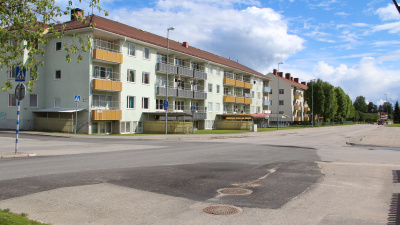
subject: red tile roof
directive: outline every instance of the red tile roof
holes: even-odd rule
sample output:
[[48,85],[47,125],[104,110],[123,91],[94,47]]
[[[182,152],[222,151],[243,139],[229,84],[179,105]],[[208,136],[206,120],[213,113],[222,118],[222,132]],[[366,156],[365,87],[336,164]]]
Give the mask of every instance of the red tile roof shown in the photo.
[[[167,48],[167,38],[153,34],[130,26],[111,20],[98,16],[94,15],[86,17],[86,20],[94,24],[96,29],[104,30],[110,32],[145,42],[165,48]],[[170,39],[169,45],[169,49],[186,54],[216,63],[229,67],[233,68],[255,75],[268,79],[270,79],[265,75],[236,62],[231,60],[211,53],[200,49],[189,46],[188,48],[184,47],[181,43],[171,40]],[[90,27],[89,23],[84,24],[77,20],[75,21],[71,21],[64,23],[66,26],[66,30],[73,30],[88,27]]]
[[281,77],[272,73],[270,73],[267,75],[276,76],[281,79],[299,88],[306,90],[308,89],[308,86],[294,81],[290,79],[284,78],[286,77]]

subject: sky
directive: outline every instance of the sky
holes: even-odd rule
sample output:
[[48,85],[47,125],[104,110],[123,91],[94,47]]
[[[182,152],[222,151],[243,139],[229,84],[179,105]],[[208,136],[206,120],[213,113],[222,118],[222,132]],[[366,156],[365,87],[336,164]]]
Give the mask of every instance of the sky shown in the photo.
[[[387,100],[394,103],[400,99],[400,38],[400,16],[391,0],[240,0],[225,0],[221,1],[207,0],[100,0],[101,6],[110,13],[108,18],[158,35],[166,37],[168,28],[172,26],[176,29],[170,32],[170,38],[176,41],[186,42],[190,45],[236,61],[257,71],[266,74],[277,68],[279,62],[283,62],[279,70],[307,82],[313,79],[321,79],[343,89],[354,101],[357,96],[364,96],[368,102],[380,105]],[[84,0],[74,6],[86,9],[86,12],[92,11],[83,5],[88,1]],[[94,14],[105,16],[95,9]]]

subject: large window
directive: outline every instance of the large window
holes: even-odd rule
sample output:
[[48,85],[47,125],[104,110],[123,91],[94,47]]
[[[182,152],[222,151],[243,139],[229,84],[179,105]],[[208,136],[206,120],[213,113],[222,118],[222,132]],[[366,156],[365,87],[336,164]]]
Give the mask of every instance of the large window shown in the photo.
[[136,46],[133,44],[129,43],[128,46],[128,55],[131,56],[135,56],[135,52]]
[[37,94],[30,94],[30,107],[33,108],[37,108],[38,106],[38,98]]
[[133,96],[127,96],[127,108],[130,109],[134,109],[135,107],[135,97]]
[[145,47],[143,53],[143,58],[148,59],[150,59],[150,49]]
[[284,94],[284,89],[279,89],[279,94]]
[[135,82],[135,70],[129,69],[128,68],[127,77],[127,81],[130,82]]
[[164,104],[164,100],[160,99],[156,99],[156,109],[159,110],[163,110],[164,109],[163,102]]
[[112,77],[112,68],[106,67],[94,66],[93,76],[98,79],[111,79]]
[[213,107],[211,106],[213,106],[212,102],[208,102],[208,112],[212,112],[213,111]]
[[9,96],[8,106],[11,107],[17,106],[17,100],[15,96],[15,94],[11,94],[7,95]]
[[184,101],[175,101],[175,110],[184,110]]
[[147,72],[143,72],[142,77],[142,83],[145,84],[149,84],[150,82],[150,74]]
[[216,85],[216,93],[219,94],[220,92],[220,85]]
[[143,97],[142,100],[142,109],[149,109],[149,98],[145,97]]
[[208,85],[208,92],[211,93],[212,93],[212,86],[213,86],[210,82]]

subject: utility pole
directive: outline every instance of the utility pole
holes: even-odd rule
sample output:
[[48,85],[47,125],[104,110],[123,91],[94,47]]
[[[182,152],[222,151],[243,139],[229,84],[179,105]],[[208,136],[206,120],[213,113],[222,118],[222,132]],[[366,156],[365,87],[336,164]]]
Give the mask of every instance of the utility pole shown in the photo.
[[278,81],[278,90],[277,94],[278,94],[277,111],[277,131],[279,128],[279,103],[280,99],[279,97],[280,93],[279,84],[280,77],[279,76],[279,65],[282,64],[283,64],[283,62],[279,62],[278,65],[277,75]]

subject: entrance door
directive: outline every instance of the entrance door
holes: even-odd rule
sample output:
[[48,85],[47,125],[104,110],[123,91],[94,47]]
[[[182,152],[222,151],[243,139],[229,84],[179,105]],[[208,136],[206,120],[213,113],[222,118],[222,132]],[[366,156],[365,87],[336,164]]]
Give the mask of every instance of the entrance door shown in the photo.
[[137,133],[143,133],[143,122],[138,122],[137,131]]

